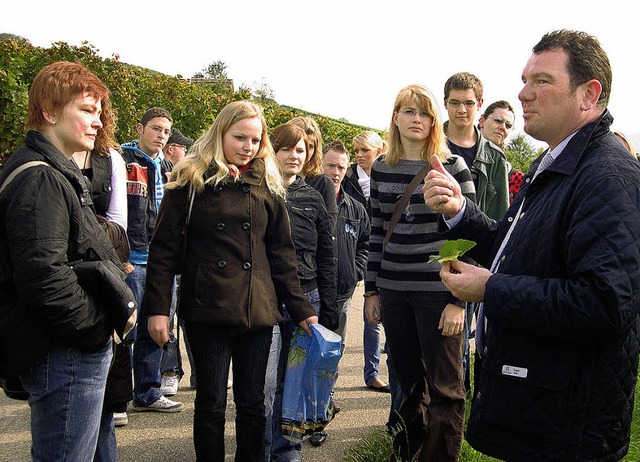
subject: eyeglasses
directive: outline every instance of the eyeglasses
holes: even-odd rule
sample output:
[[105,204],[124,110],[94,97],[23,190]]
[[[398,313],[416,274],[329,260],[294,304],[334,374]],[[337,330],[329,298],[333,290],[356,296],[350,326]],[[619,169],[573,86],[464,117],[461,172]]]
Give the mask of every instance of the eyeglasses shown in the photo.
[[153,131],[160,134],[163,134],[168,137],[169,136],[171,135],[171,130],[169,129],[165,129],[159,126],[153,125],[149,126],[149,128]]
[[453,100],[449,99],[448,104],[453,108],[458,108],[462,103],[466,108],[470,108],[474,107],[477,103],[476,101],[469,100],[462,102],[461,102],[457,100]]
[[498,117],[492,117],[491,120],[493,120],[496,124],[501,125],[503,125],[504,124],[506,129],[509,130],[513,128],[513,124],[509,122],[508,121]]
[[172,147],[179,148],[183,150],[186,153],[188,149],[187,146],[178,144],[173,144],[173,143],[168,146]]
[[[410,108],[406,108],[408,109],[401,110],[400,113],[408,117],[415,117],[416,113],[417,115],[419,113],[415,110]],[[419,114],[422,119],[425,119],[431,117],[429,113],[425,111],[421,111]]]

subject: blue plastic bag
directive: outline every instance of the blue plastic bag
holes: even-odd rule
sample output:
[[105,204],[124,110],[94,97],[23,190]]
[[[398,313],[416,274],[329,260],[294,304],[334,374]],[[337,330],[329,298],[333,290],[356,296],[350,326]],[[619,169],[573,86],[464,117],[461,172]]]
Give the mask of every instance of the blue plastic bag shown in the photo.
[[300,442],[314,433],[323,430],[334,417],[334,406],[330,396],[337,377],[338,364],[340,357],[341,337],[337,334],[318,324],[311,324],[313,334],[310,338],[299,326],[295,331],[291,342],[284,383],[282,410],[282,435],[291,441]]

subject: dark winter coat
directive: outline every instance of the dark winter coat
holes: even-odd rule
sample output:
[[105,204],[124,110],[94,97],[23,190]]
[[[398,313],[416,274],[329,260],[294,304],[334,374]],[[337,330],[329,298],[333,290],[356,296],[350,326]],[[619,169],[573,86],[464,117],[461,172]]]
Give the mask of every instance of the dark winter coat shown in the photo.
[[[640,266],[640,167],[608,130],[613,118],[606,112],[602,117],[579,130],[556,160],[532,182],[532,174],[526,176],[521,191],[501,222],[488,221],[469,200],[462,222],[450,233],[449,237],[466,237],[480,243],[471,256],[488,267],[524,199],[524,204],[519,222],[505,248],[499,269],[487,282],[484,300],[488,327],[478,392],[472,406],[467,438],[473,447],[486,454],[512,461],[618,461],[628,450],[639,350]],[[530,169],[535,172],[539,160]]]
[[109,260],[121,268],[114,250],[96,219],[89,188],[77,167],[37,131],[30,131],[25,140],[25,145],[13,153],[0,176],[0,184],[16,167],[33,160],[45,161],[48,165],[38,165],[21,172],[8,186],[0,197],[0,328],[0,376],[10,376],[24,372],[45,355],[53,345],[61,345],[91,351],[104,347],[113,329],[105,311],[98,308],[96,300],[82,289],[70,264],[80,260],[92,261]]
[[179,317],[188,321],[211,324],[226,327],[233,334],[269,327],[283,320],[279,307],[282,302],[290,308],[289,312],[296,323],[316,314],[300,287],[287,210],[283,199],[274,196],[267,190],[263,161],[256,158],[250,168],[242,173],[237,181],[230,180],[217,186],[208,183],[203,192],[196,194],[187,233],[186,261],[181,269],[182,234],[186,217],[188,188],[167,189],[163,198],[154,235],[149,250],[144,308],[145,315],[169,315],[173,277],[182,272]]

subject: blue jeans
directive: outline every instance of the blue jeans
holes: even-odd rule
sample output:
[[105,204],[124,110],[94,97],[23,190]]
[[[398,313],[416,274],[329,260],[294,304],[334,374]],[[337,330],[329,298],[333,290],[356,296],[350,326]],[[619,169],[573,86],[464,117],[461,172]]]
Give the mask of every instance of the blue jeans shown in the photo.
[[159,389],[161,385],[161,365],[164,352],[149,335],[147,325],[148,318],[140,315],[140,309],[144,295],[144,291],[146,279],[146,265],[134,265],[134,270],[127,276],[126,283],[131,288],[138,305],[138,322],[134,332],[131,334],[135,336],[132,361],[134,382],[133,401],[133,406],[147,406],[158,400],[162,395]]
[[379,368],[381,348],[381,338],[382,324],[369,324],[366,319],[366,314],[363,308],[364,329],[363,334],[364,374],[364,381],[367,386],[371,385],[378,377],[379,373]]
[[117,444],[115,431],[115,427],[113,419],[113,412],[104,411],[102,415],[96,451],[92,462],[118,462],[119,458],[117,448]]
[[190,341],[192,354],[196,368],[197,382],[194,417],[194,446],[198,462],[225,460],[224,437],[225,415],[227,399],[227,383],[231,360],[233,364],[233,396],[236,407],[236,444],[235,461],[261,461],[264,456],[264,440],[266,421],[265,417],[264,396],[265,377],[272,334],[272,328],[251,331],[238,335],[231,335],[228,328],[186,321],[185,325]]
[[[265,403],[265,409],[271,409],[272,413],[267,415],[267,427],[264,435],[265,447],[265,461],[282,462],[301,462],[301,444],[293,442],[283,437],[281,430],[283,389],[284,385],[284,376],[288,359],[289,348],[293,334],[297,326],[291,319],[285,307],[284,312],[285,321],[281,324],[280,336],[276,336],[276,328],[274,328],[272,344],[270,350],[269,365],[266,375],[270,379],[265,384],[265,401],[267,396],[273,396],[273,403]],[[315,289],[305,294],[316,312],[320,312],[320,298],[318,290]],[[276,372],[272,369],[277,366]]]
[[110,340],[99,351],[88,353],[71,347],[54,346],[46,356],[20,377],[24,387],[30,394],[32,447],[31,454],[33,461],[66,460],[90,460],[96,451],[107,377],[112,355],[112,346]]

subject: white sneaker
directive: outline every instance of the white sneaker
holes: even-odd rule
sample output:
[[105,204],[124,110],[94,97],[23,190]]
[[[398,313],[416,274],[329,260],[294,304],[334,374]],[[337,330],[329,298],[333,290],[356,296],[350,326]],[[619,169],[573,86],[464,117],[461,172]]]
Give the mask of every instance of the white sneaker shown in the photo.
[[233,384],[233,383],[232,379],[228,379],[227,385],[227,389],[228,389],[232,388]]
[[170,413],[180,412],[184,405],[180,402],[173,401],[169,399],[162,395],[158,400],[148,405],[144,406],[132,406],[132,409],[139,412],[150,411]]
[[114,424],[117,428],[118,427],[124,426],[128,424],[128,417],[126,412],[122,412],[124,413],[113,413],[113,418]]
[[163,374],[161,378],[161,383],[160,392],[165,396],[173,396],[177,394],[178,390],[178,381],[179,383],[178,376],[174,373],[172,374]]

